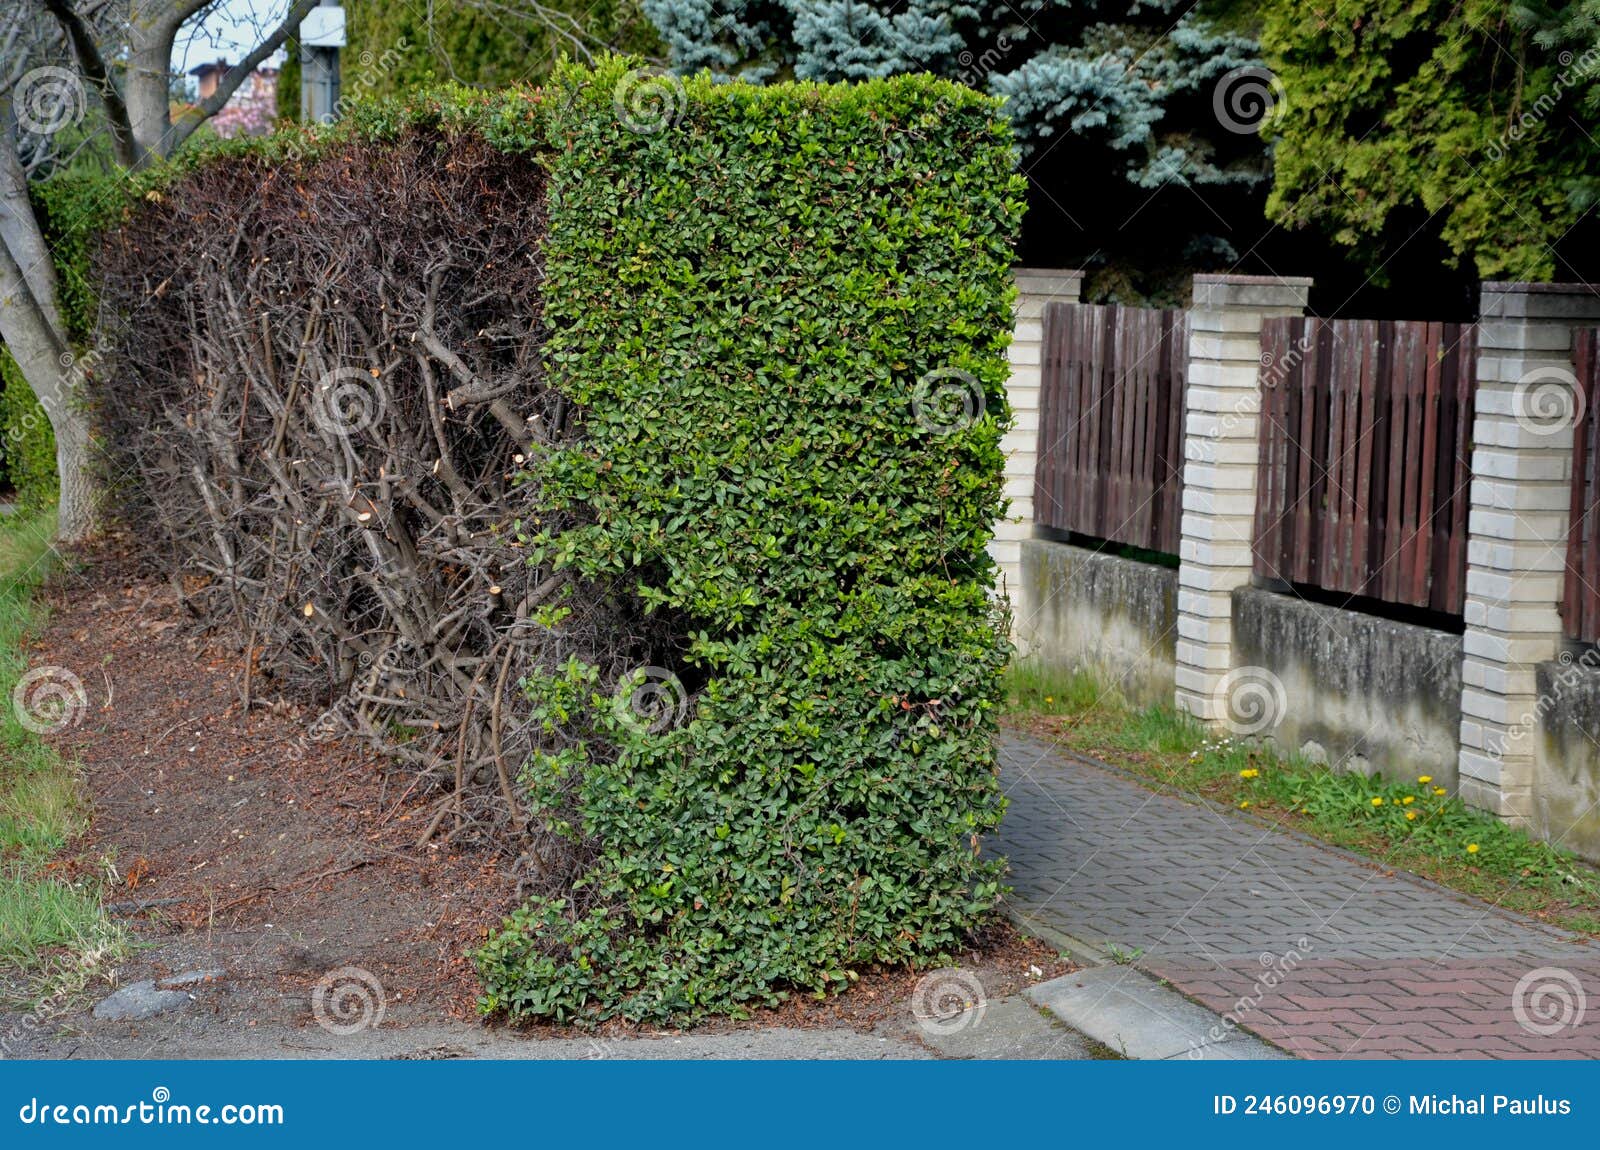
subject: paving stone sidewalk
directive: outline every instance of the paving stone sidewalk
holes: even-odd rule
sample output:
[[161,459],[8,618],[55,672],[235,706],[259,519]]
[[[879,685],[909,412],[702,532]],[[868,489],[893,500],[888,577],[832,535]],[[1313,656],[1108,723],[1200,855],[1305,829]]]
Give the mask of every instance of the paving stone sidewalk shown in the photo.
[[1006,733],[1000,745],[1004,786],[1011,801],[997,847],[1011,859],[1014,905],[1031,921],[1105,951],[1140,952],[1135,964],[1292,1054],[1314,1058],[1377,1057],[1600,1058],[1600,1001],[1589,1011],[1584,991],[1600,995],[1600,946],[1404,874],[1370,866],[1352,856],[1210,806],[1151,791],[1115,771],[1080,762],[1042,741]]

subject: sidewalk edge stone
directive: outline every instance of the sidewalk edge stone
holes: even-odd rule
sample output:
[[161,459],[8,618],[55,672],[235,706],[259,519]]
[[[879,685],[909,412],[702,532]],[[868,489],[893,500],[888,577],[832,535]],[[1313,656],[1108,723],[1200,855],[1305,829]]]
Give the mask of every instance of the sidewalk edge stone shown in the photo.
[[1086,968],[1026,989],[1023,994],[1062,1023],[1131,1060],[1199,1060],[1283,1060],[1291,1055],[1238,1028],[1228,1029],[1219,1015],[1144,973],[1128,966]]

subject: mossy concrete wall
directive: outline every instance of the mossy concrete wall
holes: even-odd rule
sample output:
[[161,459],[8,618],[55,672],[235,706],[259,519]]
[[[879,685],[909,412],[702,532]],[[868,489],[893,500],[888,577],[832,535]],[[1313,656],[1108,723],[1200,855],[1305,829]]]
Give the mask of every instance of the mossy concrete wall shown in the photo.
[[1600,741],[1600,660],[1591,655],[1576,660],[1568,656],[1540,664],[1536,670],[1537,700],[1534,712],[1521,720],[1535,744],[1532,788],[1534,831],[1541,837],[1560,844],[1592,860],[1600,861]]
[[1171,704],[1174,691],[1178,572],[1171,568],[1125,559],[1058,542],[1034,539],[1021,543],[1021,594],[1015,608],[1014,631],[1020,654],[1048,670],[1066,673],[1083,668],[1120,687],[1129,701],[1140,705]]
[[1282,713],[1270,734],[1279,751],[1300,751],[1344,769],[1402,779],[1428,774],[1455,792],[1458,771],[1462,642],[1459,635],[1308,602],[1293,595],[1246,587],[1233,591],[1234,666],[1266,668],[1284,686]]

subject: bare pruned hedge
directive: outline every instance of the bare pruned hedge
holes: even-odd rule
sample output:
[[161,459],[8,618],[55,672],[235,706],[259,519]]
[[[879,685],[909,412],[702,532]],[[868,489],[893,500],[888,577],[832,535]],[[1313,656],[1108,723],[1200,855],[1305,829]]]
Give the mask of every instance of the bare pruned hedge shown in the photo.
[[121,506],[204,620],[231,623],[247,649],[246,696],[257,703],[283,695],[326,709],[316,732],[352,730],[401,756],[441,798],[428,834],[523,826],[516,776],[537,743],[560,746],[560,735],[536,730],[519,684],[532,665],[552,666],[573,655],[628,667],[639,664],[647,632],[603,582],[584,582],[528,559],[520,533],[571,521],[541,516],[539,487],[525,481],[524,464],[570,430],[573,409],[548,386],[541,360],[545,176],[537,161],[423,115],[389,132],[358,131],[305,157],[252,150],[213,159],[147,196],[108,236],[100,268],[108,325],[120,332],[117,367],[97,396],[103,430],[120,470]]

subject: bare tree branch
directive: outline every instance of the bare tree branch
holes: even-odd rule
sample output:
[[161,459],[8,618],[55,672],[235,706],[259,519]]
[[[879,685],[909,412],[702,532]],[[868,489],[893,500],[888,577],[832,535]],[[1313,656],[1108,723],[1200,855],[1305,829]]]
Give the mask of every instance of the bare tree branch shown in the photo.
[[182,144],[201,124],[221,110],[243,82],[296,31],[310,9],[316,6],[318,0],[296,0],[281,25],[263,38],[255,48],[221,78],[214,92],[182,115],[172,129],[166,151],[168,155]]
[[178,27],[195,15],[216,2],[216,0],[181,0],[181,2],[174,5],[171,21],[174,28]]
[[8,245],[0,244],[0,337],[19,360],[30,354],[58,358],[67,353],[67,347],[57,331],[46,322],[43,311],[24,274]]
[[34,306],[60,343],[67,343],[65,329],[57,303],[57,283],[53,263],[28,197],[26,174],[18,157],[14,124],[0,124],[0,246],[6,249],[28,289],[28,299],[18,301],[18,306]]
[[43,0],[45,8],[60,24],[65,32],[84,77],[95,87],[105,108],[115,153],[119,163],[128,168],[136,167],[142,158],[134,136],[126,104],[120,91],[111,78],[93,30],[68,0]]

